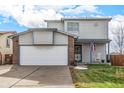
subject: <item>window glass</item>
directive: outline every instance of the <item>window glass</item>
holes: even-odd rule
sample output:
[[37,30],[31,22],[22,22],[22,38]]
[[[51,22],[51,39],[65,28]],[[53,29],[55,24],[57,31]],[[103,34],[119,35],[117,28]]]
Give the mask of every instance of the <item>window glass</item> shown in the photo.
[[10,39],[8,38],[6,38],[6,48],[10,48]]
[[70,31],[79,31],[79,23],[72,22],[68,22],[67,25],[67,30]]

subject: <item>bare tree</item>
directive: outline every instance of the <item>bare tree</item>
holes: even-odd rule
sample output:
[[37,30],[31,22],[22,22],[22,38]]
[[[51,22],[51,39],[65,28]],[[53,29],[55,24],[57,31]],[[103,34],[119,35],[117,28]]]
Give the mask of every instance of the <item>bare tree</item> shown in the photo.
[[114,52],[120,54],[124,54],[124,27],[122,23],[123,22],[117,21],[121,24],[120,25],[116,27],[118,28],[113,30],[115,31],[112,31],[113,36],[112,45],[111,45],[113,48]]

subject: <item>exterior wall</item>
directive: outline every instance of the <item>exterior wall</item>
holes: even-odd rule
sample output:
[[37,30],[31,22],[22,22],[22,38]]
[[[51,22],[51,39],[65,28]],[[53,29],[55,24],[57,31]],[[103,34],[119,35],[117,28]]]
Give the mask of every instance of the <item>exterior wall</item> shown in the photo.
[[[74,38],[60,33],[58,32],[54,32],[54,36],[53,34],[54,38],[54,43],[56,47],[56,45],[59,46],[68,46],[68,51],[67,49],[68,55],[68,63],[69,61],[68,65],[74,65]],[[24,45],[28,44],[27,45],[31,43],[31,38],[34,38],[30,36],[32,35],[28,34],[27,36],[27,32],[26,34],[18,37],[14,37],[13,40],[13,54],[14,52],[13,57],[13,64],[20,62],[19,61],[19,55],[20,57],[19,52],[19,42],[21,46],[21,44],[26,44]],[[25,42],[24,43],[25,39],[30,39],[28,40]],[[21,39],[20,38],[20,37],[21,36]]]
[[[94,59],[95,57],[94,61],[96,61],[96,59],[99,59],[103,60],[101,59],[105,60],[106,63],[106,48],[105,44],[96,44],[96,52],[94,56],[95,56]],[[83,62],[89,63],[90,61],[90,45],[89,44],[86,44],[82,45],[82,58]]]
[[30,32],[19,36],[19,44],[32,44],[33,42],[32,36],[32,32]]
[[108,21],[91,21],[87,20],[85,21],[65,21],[64,27],[64,31],[67,31],[67,23],[68,22],[75,22],[79,23],[79,31],[69,31],[67,32],[70,32],[71,33],[79,36],[79,39],[107,39],[108,37]]
[[[100,19],[96,20],[98,19],[92,20],[93,19],[89,20],[88,19],[86,20],[73,20],[75,21],[71,20],[72,21],[68,20],[64,20],[64,22],[62,21],[56,22],[52,21],[54,22],[50,21],[52,22],[47,22],[49,28],[58,28],[60,30],[74,34],[78,36],[80,40],[81,39],[108,39],[108,21],[106,20],[98,20]],[[104,44],[97,44],[96,49],[96,58],[98,58],[100,54],[101,56],[102,54],[101,59],[104,59],[106,62],[106,45]],[[88,45],[84,44],[82,47],[82,58],[83,62],[90,62],[90,45]],[[67,31],[67,22],[74,22],[79,23],[79,31]],[[61,27],[60,25],[61,23]]]
[[13,62],[11,63],[15,64],[19,62],[19,37],[14,37],[13,40]]
[[68,44],[68,36],[57,32],[49,31],[43,31],[39,32],[41,31],[35,31],[37,32],[34,31],[32,35],[32,32],[24,34],[25,35],[20,35],[19,38],[19,44],[22,45],[27,45],[32,44],[30,45],[35,44],[54,44],[52,43],[57,44]]
[[6,47],[6,40],[8,36],[13,35],[12,33],[6,33],[0,36],[0,51],[2,55],[2,63],[0,64],[5,64],[5,54],[13,54],[13,43],[11,39],[10,40],[10,47]]
[[96,49],[97,55],[96,53],[96,58],[99,59],[100,57],[99,56],[101,55],[101,59],[105,60],[106,63],[106,45],[104,44],[102,45],[97,45]]
[[53,44],[53,31],[37,31],[35,32],[34,30],[33,35],[32,39],[33,37],[34,39],[34,44]]
[[68,36],[55,32],[54,33],[54,44],[68,44]]
[[63,22],[59,21],[61,22],[47,22],[47,27],[50,28],[56,28],[61,31],[65,30],[64,29],[64,25]]
[[75,59],[74,46],[74,41],[75,41],[73,37],[68,37],[68,60],[69,64],[67,65],[75,65]]

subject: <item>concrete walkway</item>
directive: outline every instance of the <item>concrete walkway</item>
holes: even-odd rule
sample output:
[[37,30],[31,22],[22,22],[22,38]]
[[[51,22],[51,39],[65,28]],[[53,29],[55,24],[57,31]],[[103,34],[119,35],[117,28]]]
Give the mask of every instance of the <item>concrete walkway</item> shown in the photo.
[[47,87],[54,88],[70,88],[74,87],[70,73],[69,68],[68,66],[26,66],[10,65],[2,65],[4,66],[0,66],[0,87],[11,88],[18,87],[16,88],[25,87],[39,87],[43,88]]

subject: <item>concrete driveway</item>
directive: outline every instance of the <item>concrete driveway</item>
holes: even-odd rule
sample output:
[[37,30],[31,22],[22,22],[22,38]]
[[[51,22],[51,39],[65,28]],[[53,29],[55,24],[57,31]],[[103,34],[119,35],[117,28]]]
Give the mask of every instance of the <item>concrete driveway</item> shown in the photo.
[[70,73],[69,68],[68,66],[27,66],[11,65],[4,65],[0,66],[0,85],[1,89],[3,87],[7,88],[22,87],[44,87],[42,88],[48,87],[53,88],[51,87],[55,88],[57,87],[58,88],[66,88],[64,87],[69,88],[74,87]]

